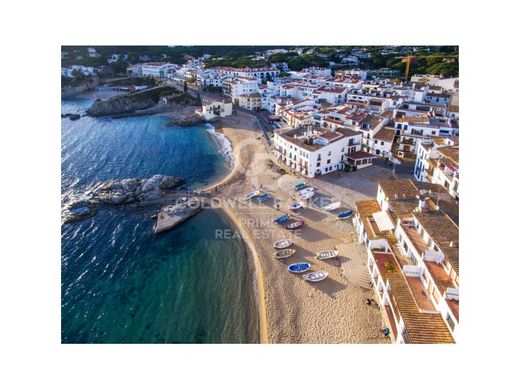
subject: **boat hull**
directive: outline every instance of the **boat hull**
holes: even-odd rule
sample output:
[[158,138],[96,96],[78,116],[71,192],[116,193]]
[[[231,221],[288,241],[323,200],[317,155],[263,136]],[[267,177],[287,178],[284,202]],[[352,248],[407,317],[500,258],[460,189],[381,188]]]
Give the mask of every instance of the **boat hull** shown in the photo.
[[302,273],[308,271],[311,267],[312,266],[308,263],[296,263],[289,265],[287,268],[289,272],[294,273]]

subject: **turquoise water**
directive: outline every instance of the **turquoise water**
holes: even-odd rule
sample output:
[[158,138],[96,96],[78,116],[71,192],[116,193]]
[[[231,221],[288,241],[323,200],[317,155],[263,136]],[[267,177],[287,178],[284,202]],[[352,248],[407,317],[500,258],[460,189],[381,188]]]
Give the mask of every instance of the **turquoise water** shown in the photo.
[[[155,236],[152,232],[154,222],[149,215],[157,209],[106,208],[92,218],[62,226],[62,343],[245,343],[258,341],[257,317],[253,286],[253,269],[249,263],[243,242],[239,239],[217,239],[215,231],[223,229],[234,231],[235,227],[225,214],[217,210],[205,210],[172,231]],[[111,178],[148,177],[154,174],[182,175],[193,188],[215,181],[228,172],[229,166],[219,151],[220,145],[203,126],[185,129],[165,127],[166,117],[148,116],[113,120],[84,117],[77,121],[62,118],[62,201],[66,200],[97,182]],[[89,99],[62,100],[62,112],[82,112],[92,103]]]

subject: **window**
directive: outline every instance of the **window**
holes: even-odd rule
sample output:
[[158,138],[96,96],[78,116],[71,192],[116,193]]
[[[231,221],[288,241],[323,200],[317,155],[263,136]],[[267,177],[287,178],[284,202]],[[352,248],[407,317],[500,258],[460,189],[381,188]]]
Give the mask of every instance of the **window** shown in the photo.
[[451,330],[452,331],[453,331],[455,327],[455,323],[453,319],[449,313],[447,313],[446,320],[446,321],[449,326]]
[[328,156],[331,156],[331,151],[329,151],[328,154]]
[[327,161],[327,164],[330,164],[331,160],[329,158]]

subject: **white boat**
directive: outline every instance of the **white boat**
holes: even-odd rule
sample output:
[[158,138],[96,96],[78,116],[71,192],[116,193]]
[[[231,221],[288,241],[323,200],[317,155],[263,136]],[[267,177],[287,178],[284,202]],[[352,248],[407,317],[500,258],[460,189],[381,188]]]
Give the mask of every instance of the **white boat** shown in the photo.
[[333,202],[335,203],[331,203],[323,207],[324,210],[331,211],[338,209],[341,205],[341,202]]
[[311,282],[318,282],[323,280],[327,278],[328,277],[328,273],[325,271],[318,271],[314,272],[311,272],[307,274],[303,277],[306,281]]
[[314,188],[312,187],[309,187],[305,188],[299,191],[299,194],[302,195],[305,193],[312,192],[314,192]]
[[284,259],[289,257],[295,254],[296,250],[294,249],[284,249],[278,251],[274,253],[275,258],[280,259]]
[[326,260],[334,258],[338,256],[339,255],[339,251],[335,250],[330,250],[326,251],[323,251],[318,253],[317,255],[317,259],[322,260]]
[[304,207],[303,203],[299,202],[294,202],[290,204],[289,209],[292,210],[297,210]]
[[292,245],[293,241],[290,239],[283,239],[274,243],[273,246],[276,249],[283,249],[287,248]]
[[255,191],[249,193],[245,195],[245,200],[249,200],[257,196],[261,195],[261,191],[257,191],[259,190]]
[[300,197],[301,200],[307,200],[313,197],[316,194],[313,192],[306,192],[308,193],[301,194]]

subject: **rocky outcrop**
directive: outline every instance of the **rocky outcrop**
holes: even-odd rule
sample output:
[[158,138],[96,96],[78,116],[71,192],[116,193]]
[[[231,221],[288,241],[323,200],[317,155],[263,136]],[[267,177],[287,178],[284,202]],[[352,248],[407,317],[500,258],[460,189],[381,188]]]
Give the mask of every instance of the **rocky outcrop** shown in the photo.
[[81,115],[79,114],[68,113],[64,114],[61,114],[61,117],[64,118],[68,118],[73,121],[77,120],[81,118]]
[[114,205],[126,204],[136,202],[155,200],[162,198],[167,191],[174,189],[184,183],[183,179],[178,177],[162,175],[155,175],[148,179],[135,179],[135,178],[119,180],[112,180],[102,183],[93,189],[89,194],[92,202]]
[[152,107],[158,103],[159,99],[162,94],[173,93],[176,91],[174,88],[166,86],[160,86],[141,91],[115,96],[108,99],[95,101],[87,111],[88,115],[96,117],[105,116],[121,116],[125,114],[132,114],[140,110],[144,110]]
[[190,199],[175,205],[170,205],[162,208],[160,212],[157,215],[157,221],[154,229],[154,233],[160,233],[171,229],[193,216],[202,210],[202,203],[197,199]]
[[178,119],[173,119],[167,124],[170,126],[193,126],[201,124],[208,123],[203,117],[197,114],[193,114],[193,115],[188,116]]
[[156,201],[165,198],[185,182],[183,179],[175,176],[159,175],[155,175],[147,179],[139,179],[133,178],[118,180],[111,180],[103,182],[81,196],[81,200],[72,202],[65,207],[63,211],[63,219],[65,223],[72,222],[94,215],[101,206],[122,205],[134,203]]

